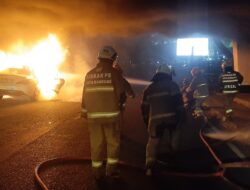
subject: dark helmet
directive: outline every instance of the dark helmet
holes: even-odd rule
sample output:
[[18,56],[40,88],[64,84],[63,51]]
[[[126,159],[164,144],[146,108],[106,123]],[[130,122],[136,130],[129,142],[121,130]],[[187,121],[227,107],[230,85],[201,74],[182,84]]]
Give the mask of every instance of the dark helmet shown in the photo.
[[170,66],[163,64],[161,65],[157,68],[156,73],[164,73],[170,75],[172,75],[172,70]]

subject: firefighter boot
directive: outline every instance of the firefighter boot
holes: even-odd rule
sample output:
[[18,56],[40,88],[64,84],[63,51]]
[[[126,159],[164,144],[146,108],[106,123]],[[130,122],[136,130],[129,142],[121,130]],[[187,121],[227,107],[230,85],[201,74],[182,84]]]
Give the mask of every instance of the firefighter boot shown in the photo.
[[232,120],[233,110],[231,109],[227,109],[225,113],[226,120]]
[[107,189],[107,182],[105,176],[105,171],[103,166],[99,167],[92,167],[92,173],[95,179],[96,183],[96,185],[97,185],[99,189],[103,189],[103,190]]
[[120,176],[120,171],[118,169],[118,165],[116,164],[107,164],[106,169],[106,176],[113,178],[119,178]]
[[145,174],[146,176],[150,177],[154,175],[154,170],[156,162],[155,160],[150,161],[152,160],[146,162],[146,166],[145,171],[146,169]]
[[104,168],[102,167],[92,167],[92,173],[95,179],[97,180],[105,177],[105,175]]

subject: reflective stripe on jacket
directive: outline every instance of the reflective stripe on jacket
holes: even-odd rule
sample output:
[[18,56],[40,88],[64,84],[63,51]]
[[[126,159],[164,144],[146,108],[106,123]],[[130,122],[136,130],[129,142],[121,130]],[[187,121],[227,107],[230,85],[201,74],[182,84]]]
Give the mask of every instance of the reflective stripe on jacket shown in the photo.
[[199,75],[195,76],[192,80],[189,87],[193,92],[193,97],[197,99],[204,98],[208,97],[209,95],[209,93],[207,81],[200,73]]
[[183,107],[183,103],[179,88],[177,84],[173,82],[170,78],[168,79],[169,78],[155,81],[151,84],[144,90],[142,103],[141,105],[141,109],[144,120],[144,121],[147,125],[148,122],[149,131],[151,129],[150,128],[164,122],[167,125],[174,125],[178,123],[177,112],[178,108]]
[[106,121],[114,121],[118,118],[120,113],[119,104],[120,99],[121,95],[126,92],[126,85],[124,81],[125,80],[117,70],[113,68],[111,63],[99,63],[95,68],[88,72],[85,78],[83,93],[82,102],[82,109],[87,110],[88,119],[93,120],[97,120],[101,119]]
[[221,75],[222,92],[225,94],[233,94],[238,93],[240,84],[238,83],[240,83],[236,73],[234,72],[228,72]]

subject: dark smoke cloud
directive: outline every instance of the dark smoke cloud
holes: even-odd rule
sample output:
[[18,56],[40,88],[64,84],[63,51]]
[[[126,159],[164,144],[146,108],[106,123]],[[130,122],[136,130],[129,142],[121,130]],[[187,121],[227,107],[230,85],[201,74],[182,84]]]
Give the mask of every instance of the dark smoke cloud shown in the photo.
[[[117,1],[113,0],[99,1],[83,1],[79,0],[67,1],[58,1],[43,0],[33,1],[29,0],[25,1],[7,0],[5,1],[1,1],[0,6],[0,34],[1,32],[0,42],[2,45],[18,39],[23,39],[32,41],[48,34],[48,32],[52,32],[63,35],[77,32],[83,35],[93,36],[101,34],[124,35],[143,32],[148,24],[165,17],[161,10],[157,8],[152,10],[142,1],[123,1],[119,0]],[[173,17],[171,15],[167,17]]]
[[[73,0],[69,1],[59,0],[1,0],[0,5],[0,46],[5,47],[10,43],[20,39],[31,42],[45,36],[50,32],[63,36],[78,33],[87,36],[93,36],[103,34],[115,36],[125,36],[147,32],[161,32],[170,35],[177,35],[177,32],[181,34],[190,33],[195,31],[199,31],[207,33],[211,32],[219,35],[223,34],[237,36],[239,32],[249,33],[249,4],[245,1],[227,1],[223,0],[219,1],[212,0],[208,1],[186,0],[171,1],[161,0],[98,0],[94,1]],[[243,20],[243,25],[237,23]]]

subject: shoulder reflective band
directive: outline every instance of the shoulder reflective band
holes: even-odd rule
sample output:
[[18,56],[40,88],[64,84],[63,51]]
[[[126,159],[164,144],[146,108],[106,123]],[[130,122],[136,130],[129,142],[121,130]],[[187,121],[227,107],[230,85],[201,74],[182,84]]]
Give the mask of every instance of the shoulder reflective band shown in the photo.
[[117,164],[119,160],[116,158],[108,158],[107,161],[107,163],[112,165],[113,164]]
[[93,92],[108,91],[114,91],[114,87],[112,86],[99,86],[97,87],[87,87],[85,91],[88,92]]
[[94,112],[88,113],[88,118],[93,118],[91,119],[98,118],[111,118],[116,117],[118,116],[120,112],[118,111],[116,112]]
[[86,113],[87,111],[87,110],[83,108],[82,107],[81,112]]
[[168,93],[170,92],[162,92],[158,93],[155,93],[151,95],[148,96],[147,99],[152,98],[163,96],[171,95]]
[[176,115],[174,112],[173,113],[159,114],[155,115],[151,117],[151,120],[164,118],[169,117]]
[[92,167],[97,168],[102,167],[103,163],[102,161],[92,161]]
[[225,89],[223,92],[224,94],[237,93],[238,91],[239,90],[226,91]]
[[198,88],[202,86],[206,86],[208,84],[204,83],[202,84],[200,84],[196,87]]

